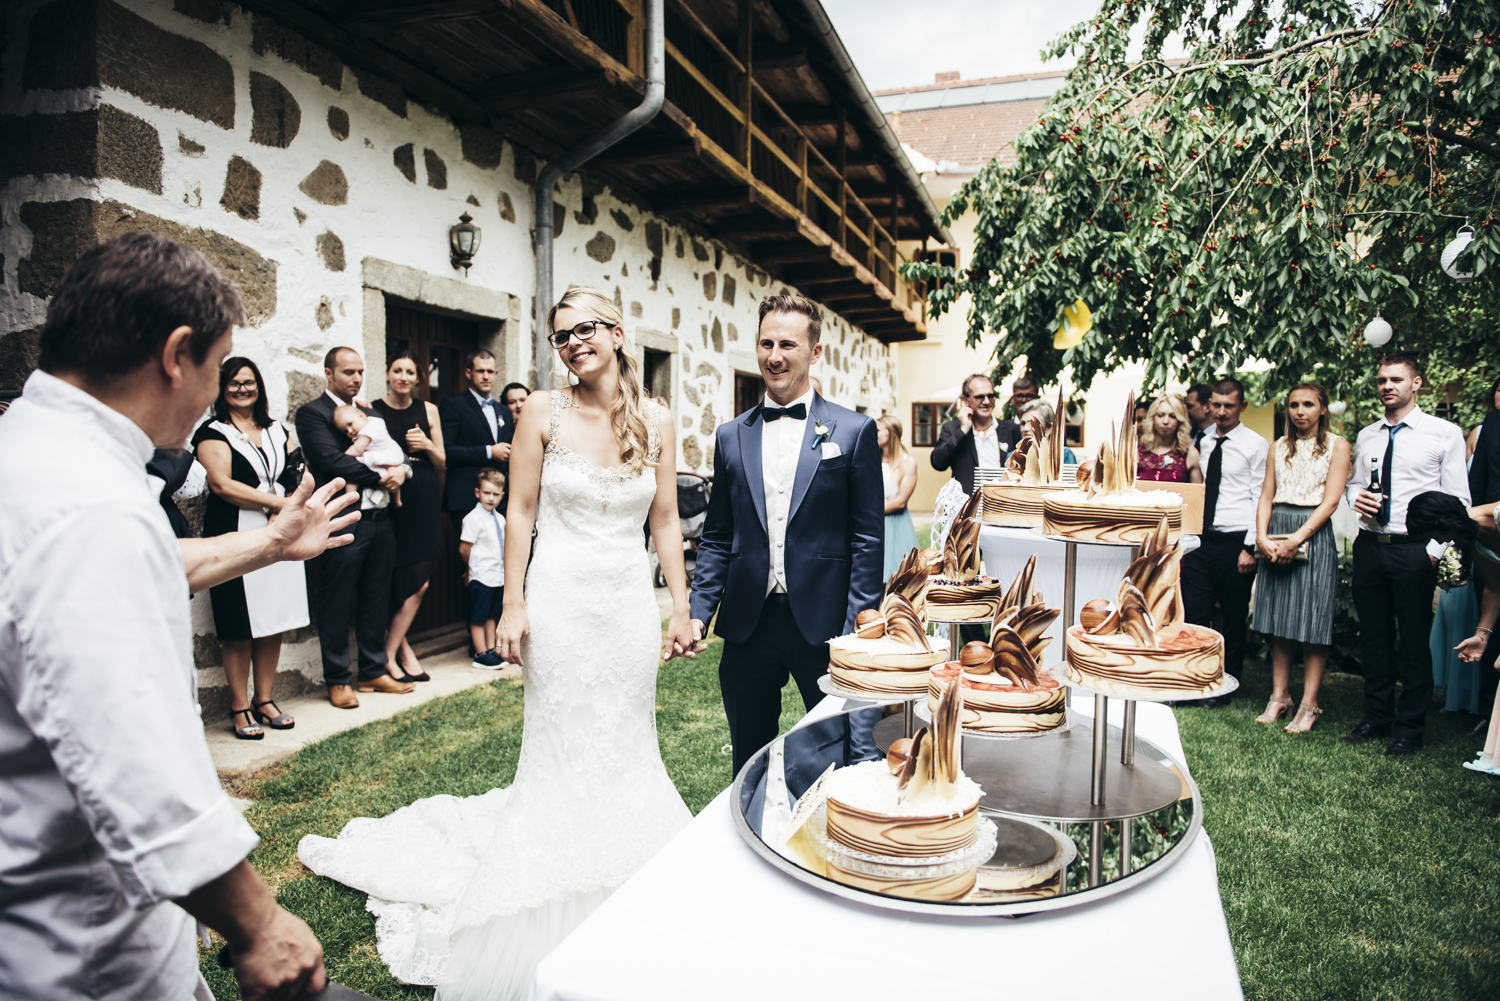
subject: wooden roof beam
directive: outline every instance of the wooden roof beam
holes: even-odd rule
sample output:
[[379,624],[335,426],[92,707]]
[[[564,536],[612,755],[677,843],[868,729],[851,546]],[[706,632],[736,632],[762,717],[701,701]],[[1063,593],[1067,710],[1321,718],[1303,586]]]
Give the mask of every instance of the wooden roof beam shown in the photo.
[[750,188],[732,188],[714,187],[712,188],[681,191],[652,198],[650,206],[658,211],[696,213],[742,208],[755,204],[755,198]]
[[620,83],[618,74],[611,69],[595,72],[582,71],[573,67],[564,67],[528,73],[514,74],[490,79],[475,92],[476,98],[498,114],[524,108],[537,108],[555,101],[568,101],[591,97],[614,90]]
[[669,142],[658,136],[650,140],[617,145],[595,157],[590,163],[615,169],[623,169],[696,160],[702,153],[702,143],[696,136],[687,142]]

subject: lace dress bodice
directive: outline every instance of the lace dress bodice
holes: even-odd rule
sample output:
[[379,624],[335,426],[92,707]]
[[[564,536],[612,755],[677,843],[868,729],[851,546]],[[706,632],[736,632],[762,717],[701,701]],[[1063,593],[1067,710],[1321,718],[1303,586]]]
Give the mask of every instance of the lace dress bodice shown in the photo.
[[1333,452],[1332,441],[1327,442],[1321,454],[1314,457],[1316,438],[1297,438],[1294,443],[1294,453],[1288,462],[1285,440],[1278,440],[1271,445],[1272,460],[1275,464],[1276,488],[1273,503],[1313,507],[1322,503]]
[[[682,828],[691,817],[659,758],[654,712],[662,630],[641,532],[656,492],[656,469],[602,468],[563,445],[571,398],[554,391],[537,504],[535,543],[524,583],[529,633],[523,641],[524,727],[516,778],[510,787],[467,799],[440,796],[420,801],[380,820],[353,820],[338,839],[304,838],[298,854],[310,868],[370,893],[381,957],[401,980],[439,986],[439,1001],[495,1000],[524,997],[539,958]],[[661,448],[657,408],[648,414],[649,456],[657,461]]]

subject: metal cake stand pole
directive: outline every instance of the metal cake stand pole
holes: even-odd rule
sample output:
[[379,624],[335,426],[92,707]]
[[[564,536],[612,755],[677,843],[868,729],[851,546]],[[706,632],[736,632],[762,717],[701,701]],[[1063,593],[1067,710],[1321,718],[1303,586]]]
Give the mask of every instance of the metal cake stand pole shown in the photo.
[[909,699],[904,702],[903,709],[904,716],[903,723],[903,737],[908,738],[913,738],[915,731],[915,699]]
[[[1128,767],[1133,766],[1134,760],[1135,729],[1137,702],[1133,700],[1125,700],[1122,732],[1121,765]],[[1121,821],[1119,848],[1119,876],[1128,875],[1132,868],[1133,833],[1132,828],[1133,820],[1128,818]]]
[[[1070,541],[1065,542],[1063,617],[1064,650],[1066,650],[1066,639],[1068,630],[1075,624],[1077,543]],[[1071,710],[1073,697],[1072,689],[1068,688],[1066,698],[1066,707]]]

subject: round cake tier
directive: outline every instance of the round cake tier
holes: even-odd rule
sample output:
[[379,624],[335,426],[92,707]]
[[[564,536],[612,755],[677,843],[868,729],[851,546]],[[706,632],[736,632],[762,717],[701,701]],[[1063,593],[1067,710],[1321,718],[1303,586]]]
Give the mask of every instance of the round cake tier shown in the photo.
[[[1028,691],[1012,685],[989,684],[965,675],[960,722],[964,729],[1000,734],[1038,733],[1056,729],[1066,721],[1067,690],[1045,674],[1040,687]],[[934,713],[941,694],[959,673],[958,664],[951,662],[934,667],[928,672],[927,705],[929,713]]]
[[[827,859],[831,877],[848,886],[892,896],[939,901],[957,901],[967,897],[976,887],[977,867],[947,875],[923,877],[921,867],[907,867],[904,872],[894,875],[877,874],[863,870],[870,867],[852,868],[836,855]],[[894,867],[887,867],[886,872],[894,871]]]
[[1085,633],[1081,626],[1072,626],[1065,635],[1068,680],[1092,689],[1129,698],[1133,692],[1144,691],[1157,695],[1180,692],[1185,697],[1193,697],[1215,688],[1224,680],[1224,643],[1221,634],[1204,627],[1183,624],[1165,631],[1162,636],[1163,649],[1143,648],[1127,634],[1096,635]]
[[[831,661],[828,673],[837,687],[845,692],[869,694],[873,696],[888,695],[902,696],[914,699],[920,697],[927,689],[927,667],[895,670],[870,670],[846,667]],[[940,659],[946,656],[946,651],[932,655]]]
[[1050,496],[1043,502],[1043,534],[1089,541],[1125,543],[1142,543],[1156,531],[1164,514],[1168,518],[1169,539],[1179,538],[1182,530],[1182,512],[1181,497],[1162,491],[1172,498],[1176,506],[1159,506],[1148,504],[1113,503],[1106,497],[1089,503],[1081,498]]
[[830,641],[830,675],[840,688],[853,692],[865,692],[873,694],[909,694],[915,697],[926,691],[926,670],[947,658],[947,650],[917,649],[888,637],[869,639],[847,634]]
[[962,850],[973,843],[978,815],[977,801],[961,813],[950,816],[898,816],[858,809],[830,796],[827,802],[827,831],[830,838],[851,849],[875,855],[921,858],[945,855]]
[[1043,525],[1043,498],[1048,494],[1070,489],[1071,485],[1056,483],[1043,485],[1006,482],[982,485],[981,520],[985,523],[1009,527],[1033,528]]

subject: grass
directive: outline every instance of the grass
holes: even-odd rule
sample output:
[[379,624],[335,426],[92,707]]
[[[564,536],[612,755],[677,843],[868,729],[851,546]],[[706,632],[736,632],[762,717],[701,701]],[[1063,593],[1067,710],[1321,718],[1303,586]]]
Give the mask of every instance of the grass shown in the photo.
[[[1327,711],[1314,731],[1296,737],[1252,721],[1270,693],[1267,669],[1253,664],[1241,695],[1229,710],[1178,709],[1183,742],[1204,799],[1206,824],[1217,854],[1221,894],[1246,997],[1252,1001],[1293,998],[1367,1001],[1500,998],[1500,781],[1459,768],[1482,743],[1465,734],[1474,717],[1430,714],[1426,751],[1412,758],[1386,759],[1381,741],[1355,747],[1337,741],[1360,717],[1361,682],[1358,678],[1330,677],[1322,701]],[[421,797],[441,793],[469,796],[512,781],[519,751],[523,690],[502,679],[323,740],[251,783],[248,818],[263,839],[251,859],[288,908],[307,920],[323,942],[333,978],[381,999],[429,997],[432,991],[397,983],[374,952],[374,919],[364,910],[364,895],[312,874],[296,861],[296,843],[306,832],[333,836],[354,816],[380,816]],[[688,805],[696,813],[731,781],[728,736],[717,687],[718,642],[704,656],[663,666],[658,689],[658,727],[664,762]],[[204,971],[218,998],[239,997],[232,979],[204,952]],[[802,715],[801,700],[791,685],[783,694],[783,729]]]

